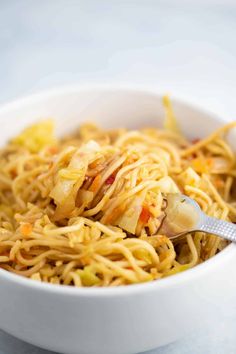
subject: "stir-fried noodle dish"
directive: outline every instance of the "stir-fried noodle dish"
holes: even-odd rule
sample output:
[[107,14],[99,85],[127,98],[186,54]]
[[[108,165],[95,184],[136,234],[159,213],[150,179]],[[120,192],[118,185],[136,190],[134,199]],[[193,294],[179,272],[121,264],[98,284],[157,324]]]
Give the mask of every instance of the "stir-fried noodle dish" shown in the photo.
[[52,120],[41,121],[26,129],[6,144],[0,152],[0,268],[38,281],[79,287],[96,286],[117,286],[150,281],[178,273],[193,267],[220,252],[228,244],[222,238],[201,232],[189,233],[184,238],[171,240],[159,230],[165,217],[166,197],[168,193],[184,193],[197,201],[204,212],[212,216],[232,222],[236,221],[236,204],[234,200],[236,165],[235,155],[226,140],[226,135],[236,124],[231,123],[217,130],[207,137],[190,141],[181,133],[171,107],[168,97],[163,98],[166,114],[163,127],[149,127],[138,130],[128,130],[121,128],[113,130],[105,130],[92,124],[81,125],[78,131],[72,135],[57,139],[54,135],[54,129]]

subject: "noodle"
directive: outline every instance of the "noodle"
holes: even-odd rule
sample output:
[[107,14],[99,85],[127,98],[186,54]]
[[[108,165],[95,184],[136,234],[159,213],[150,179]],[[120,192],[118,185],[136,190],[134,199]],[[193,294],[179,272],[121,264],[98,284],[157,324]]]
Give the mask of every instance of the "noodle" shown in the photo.
[[184,271],[201,263],[221,251],[228,243],[215,235],[207,235],[201,232],[190,233],[184,237],[171,241],[167,236],[158,233],[165,214],[165,196],[169,193],[183,193],[195,199],[206,214],[232,222],[236,221],[235,187],[236,167],[235,155],[225,138],[226,133],[236,126],[235,122],[218,129],[208,137],[194,142],[188,141],[181,133],[176,121],[168,98],[164,97],[167,118],[164,129],[148,128],[137,131],[128,131],[121,129],[106,131],[91,124],[84,124],[74,135],[59,139],[55,139],[51,121],[40,122],[26,130],[7,144],[0,152],[0,268],[38,281],[79,287],[90,286],[120,286],[158,279]]

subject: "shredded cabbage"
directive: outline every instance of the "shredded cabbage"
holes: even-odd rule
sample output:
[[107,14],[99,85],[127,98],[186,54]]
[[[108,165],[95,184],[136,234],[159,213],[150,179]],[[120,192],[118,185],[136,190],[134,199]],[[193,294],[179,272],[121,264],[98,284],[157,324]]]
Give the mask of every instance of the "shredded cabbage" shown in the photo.
[[76,201],[81,205],[84,205],[84,207],[87,207],[92,200],[93,200],[94,194],[92,191],[87,190],[83,189],[80,189],[78,192]]
[[[58,220],[61,216],[68,217],[73,210],[76,206],[76,200],[77,194],[84,181],[87,169],[89,163],[96,159],[100,146],[95,141],[90,141],[84,145],[75,152],[68,166],[59,170],[56,177],[56,183],[54,187],[50,193],[50,197],[56,202],[57,208],[55,215],[55,220]],[[87,192],[87,200],[91,198],[92,194],[88,197],[89,194]]]
[[167,176],[165,176],[158,181],[159,189],[162,193],[180,193],[180,191],[178,187],[171,177]]
[[81,281],[84,286],[89,286],[98,285],[100,282],[100,280],[93,270],[91,266],[87,266],[82,270],[77,270],[78,275],[79,274]]
[[52,145],[57,143],[57,141],[54,135],[54,124],[52,120],[45,120],[31,126],[25,129],[22,133],[15,137],[12,141],[15,144],[23,146],[29,150],[34,153],[38,152],[44,148],[44,147]]
[[196,186],[200,183],[201,179],[199,175],[192,169],[194,168],[189,167],[179,175],[179,180],[180,180],[182,185],[185,186],[185,185]]
[[120,217],[117,221],[116,224],[123,229],[133,234],[135,234],[135,232],[139,219],[142,210],[142,206],[146,196],[146,190],[145,190],[135,197],[126,210]]

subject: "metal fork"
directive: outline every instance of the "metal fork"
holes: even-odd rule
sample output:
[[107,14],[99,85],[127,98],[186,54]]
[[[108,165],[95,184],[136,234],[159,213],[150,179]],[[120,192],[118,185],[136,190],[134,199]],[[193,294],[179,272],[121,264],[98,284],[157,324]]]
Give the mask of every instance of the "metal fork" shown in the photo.
[[184,235],[190,232],[199,231],[219,236],[229,241],[236,242],[236,225],[230,222],[225,221],[206,215],[201,209],[197,202],[191,198],[185,195],[179,194],[167,194],[167,206],[165,210],[166,215],[159,232],[163,232],[171,239],[175,239]]

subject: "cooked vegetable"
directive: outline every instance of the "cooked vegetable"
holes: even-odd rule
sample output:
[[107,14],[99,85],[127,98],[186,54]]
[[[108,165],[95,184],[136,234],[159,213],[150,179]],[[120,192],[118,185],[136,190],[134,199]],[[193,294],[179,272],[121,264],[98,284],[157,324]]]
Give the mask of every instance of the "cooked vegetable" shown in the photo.
[[135,234],[135,232],[141,212],[142,212],[142,206],[146,195],[146,191],[144,189],[139,195],[135,196],[135,197],[126,210],[120,217],[116,222],[117,225],[123,229],[133,234]]
[[54,133],[54,124],[52,120],[47,120],[35,124],[27,128],[19,135],[15,137],[12,141],[15,144],[23,146],[33,153],[37,153],[38,152],[47,146],[54,145],[57,143]]

